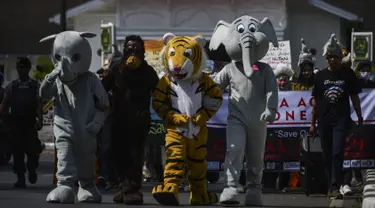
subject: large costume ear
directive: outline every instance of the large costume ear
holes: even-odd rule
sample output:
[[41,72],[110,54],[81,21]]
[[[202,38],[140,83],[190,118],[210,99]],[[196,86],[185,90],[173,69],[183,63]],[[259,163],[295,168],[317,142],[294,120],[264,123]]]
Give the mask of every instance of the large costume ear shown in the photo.
[[202,35],[197,35],[193,37],[194,40],[198,42],[199,45],[203,48],[205,45],[206,44],[206,40],[204,39]]
[[57,34],[54,34],[43,38],[39,41],[40,43],[44,42],[48,40],[51,40],[56,38]]
[[177,37],[172,33],[166,33],[163,37],[163,41],[165,45],[167,45],[169,41],[175,37]]
[[84,38],[92,38],[98,36],[94,33],[88,32],[80,32],[79,35]]
[[272,43],[274,47],[278,47],[279,46],[278,43],[277,36],[273,26],[271,22],[268,18],[265,18],[261,21],[259,29],[258,28],[257,32],[261,32],[261,33],[265,34],[269,41],[272,42]]
[[209,48],[211,50],[217,50],[222,43],[223,45],[223,41],[227,35],[229,31],[231,24],[224,21],[220,20],[215,27],[215,28],[210,41]]

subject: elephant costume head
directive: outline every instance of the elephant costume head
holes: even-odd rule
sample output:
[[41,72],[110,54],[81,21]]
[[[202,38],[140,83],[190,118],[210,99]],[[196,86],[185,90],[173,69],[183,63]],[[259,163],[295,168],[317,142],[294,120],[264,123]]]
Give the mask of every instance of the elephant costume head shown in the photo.
[[262,59],[268,51],[269,47],[269,42],[272,42],[275,47],[278,47],[277,37],[271,22],[267,17],[260,21],[250,16],[245,15],[235,19],[232,23],[228,23],[222,20],[218,22],[214,30],[209,46],[210,50],[218,50],[221,45],[223,45],[226,52],[233,61],[242,61],[243,63],[244,71],[246,76],[250,77],[257,68],[253,68],[253,64]]
[[52,52],[52,61],[55,67],[60,72],[59,77],[62,83],[67,84],[71,84],[75,82],[80,74],[86,73],[89,69],[91,64],[92,56],[92,52],[91,47],[87,39],[92,38],[96,36],[96,34],[89,32],[65,31],[58,34],[48,36],[39,41],[42,42],[49,40],[54,40]]

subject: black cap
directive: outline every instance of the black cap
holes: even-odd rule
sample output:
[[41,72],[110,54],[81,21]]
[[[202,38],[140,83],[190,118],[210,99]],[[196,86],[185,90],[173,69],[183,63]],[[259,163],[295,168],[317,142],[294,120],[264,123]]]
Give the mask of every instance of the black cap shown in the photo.
[[16,59],[18,60],[17,61],[16,65],[17,69],[20,68],[32,69],[31,68],[31,62],[28,58],[20,57]]

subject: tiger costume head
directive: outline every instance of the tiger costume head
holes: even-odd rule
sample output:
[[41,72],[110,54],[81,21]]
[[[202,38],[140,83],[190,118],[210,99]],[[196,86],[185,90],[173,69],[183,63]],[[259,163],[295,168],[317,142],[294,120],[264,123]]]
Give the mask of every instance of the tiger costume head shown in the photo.
[[161,53],[160,59],[165,71],[166,75],[174,80],[188,80],[190,79],[194,81],[200,78],[201,73],[206,66],[206,55],[203,48],[206,42],[202,36],[198,35],[193,37],[181,36],[176,36],[171,33],[166,33],[163,37],[163,41],[165,45]]

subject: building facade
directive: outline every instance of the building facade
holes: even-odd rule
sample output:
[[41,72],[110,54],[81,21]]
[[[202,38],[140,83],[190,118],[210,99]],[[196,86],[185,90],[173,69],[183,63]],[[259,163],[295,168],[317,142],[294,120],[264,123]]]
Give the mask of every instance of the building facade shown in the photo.
[[[90,31],[99,34],[101,21],[112,22],[116,25],[116,36],[117,42],[121,47],[126,36],[132,34],[140,35],[144,40],[160,40],[165,33],[170,32],[180,35],[191,35],[202,34],[208,41],[216,24],[220,19],[231,23],[236,17],[247,14],[261,20],[267,16],[271,21],[276,31],[279,40],[290,40],[292,61],[293,68],[297,67],[298,55],[301,48],[300,40],[303,36],[309,46],[317,49],[317,67],[325,67],[325,61],[322,56],[322,47],[333,32],[341,42],[346,42],[348,37],[344,34],[342,20],[353,21],[361,20],[357,16],[341,9],[318,0],[200,0],[181,0],[177,1],[165,0],[94,0],[87,4],[82,5],[69,11],[68,15],[73,21],[74,29],[78,31]],[[90,70],[95,71],[101,67],[101,60],[97,53],[93,53],[93,61]],[[97,51],[100,47],[100,36],[90,40],[93,50]],[[58,24],[59,14],[50,19]]]

